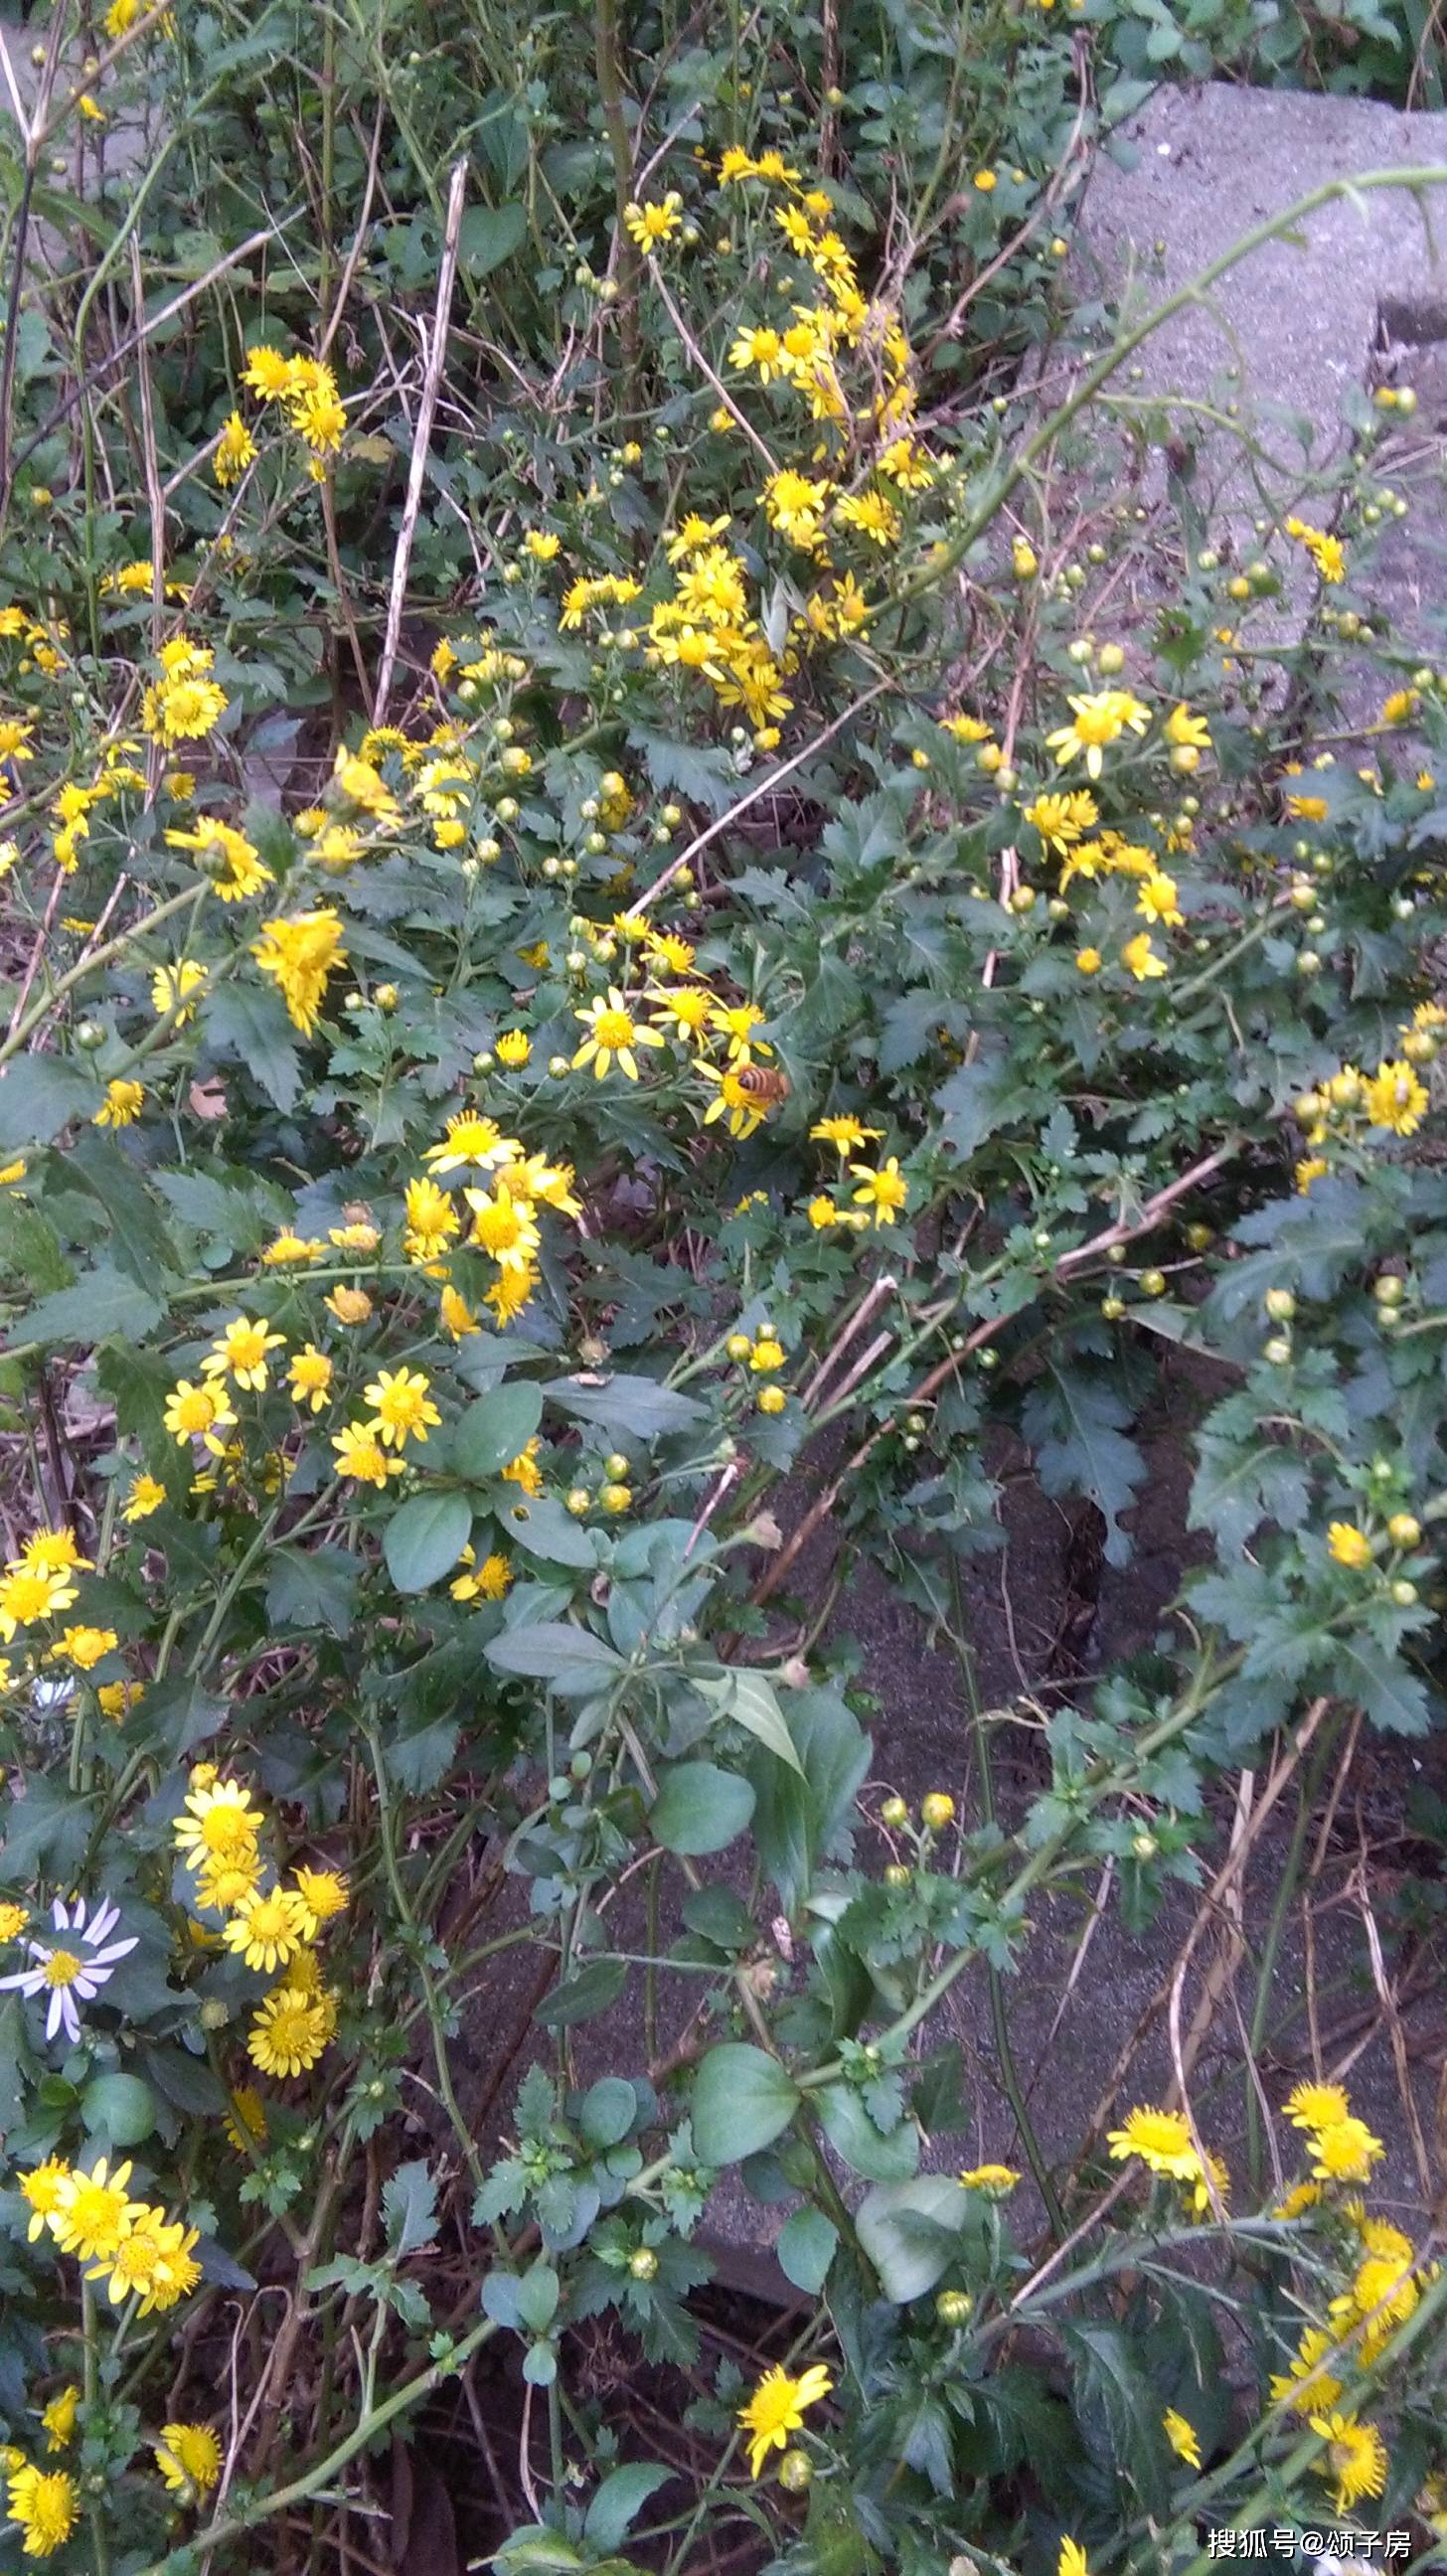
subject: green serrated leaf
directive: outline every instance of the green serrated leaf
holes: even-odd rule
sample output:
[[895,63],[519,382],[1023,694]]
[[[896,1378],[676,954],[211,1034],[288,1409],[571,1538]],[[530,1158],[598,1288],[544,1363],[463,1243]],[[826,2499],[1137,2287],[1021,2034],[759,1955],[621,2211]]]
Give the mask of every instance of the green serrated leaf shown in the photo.
[[542,1680],[567,1693],[581,1687],[590,1692],[601,1688],[609,1673],[623,1669],[623,1657],[591,1631],[570,1621],[543,1621],[521,1625],[503,1632],[483,1645],[486,1659],[498,1670]]
[[81,1277],[74,1286],[60,1290],[43,1299],[21,1318],[16,1337],[45,1344],[75,1343],[91,1349],[114,1337],[133,1344],[142,1341],[159,1323],[163,1311],[161,1303],[128,1274],[104,1264]]
[[1095,1502],[1108,1526],[1104,1554],[1113,1566],[1127,1563],[1131,1552],[1129,1538],[1119,1525],[1118,1514],[1129,1508],[1147,1469],[1137,1445],[1125,1436],[1123,1427],[1133,1419],[1130,1406],[1115,1388],[1081,1366],[1047,1361],[1045,1377],[1027,1395],[1021,1420],[1025,1438],[1034,1450],[1041,1484],[1053,1496],[1085,1495]]
[[886,2298],[904,2305],[929,2291],[958,2256],[966,2229],[979,2227],[969,2194],[950,2176],[929,2175],[867,2193],[855,2217],[859,2241],[878,2273]]
[[687,1430],[706,1419],[706,1409],[696,1400],[676,1392],[646,1377],[619,1373],[593,1384],[577,1376],[552,1382],[543,1390],[548,1402],[616,1437],[634,1437],[646,1441]]
[[404,2256],[431,2242],[436,2232],[437,2204],[436,2185],[425,2161],[415,2160],[400,2164],[382,2187],[382,2203],[387,2241],[395,2256]]
[[293,1108],[302,1089],[301,1065],[293,1028],[279,994],[259,986],[234,982],[220,985],[206,994],[201,1003],[201,1019],[208,1045],[220,1055],[233,1059],[262,1086],[279,1110]]

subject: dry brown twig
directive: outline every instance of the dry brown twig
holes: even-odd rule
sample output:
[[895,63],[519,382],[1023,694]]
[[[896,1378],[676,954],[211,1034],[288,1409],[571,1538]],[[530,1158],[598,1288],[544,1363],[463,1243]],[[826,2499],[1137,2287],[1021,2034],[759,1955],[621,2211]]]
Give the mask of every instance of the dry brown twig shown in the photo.
[[1433,2195],[1431,2164],[1416,2102],[1398,2000],[1387,1974],[1381,1938],[1370,1897],[1367,1868],[1363,1866],[1354,1872],[1352,1885],[1365,1932],[1374,1986],[1386,2025],[1398,2087],[1425,2203],[1430,2205]]
[[626,918],[636,917],[648,910],[687,865],[735,823],[741,815],[779,787],[784,780],[824,748],[874,700],[894,684],[882,677],[790,758],[765,773],[730,809],[700,832],[641,895],[627,909]]
[[373,709],[373,722],[384,721],[396,661],[412,551],[422,496],[432,427],[444,365],[457,265],[468,165],[464,158],[453,165],[432,329],[416,426],[406,496],[393,566],[383,651]]

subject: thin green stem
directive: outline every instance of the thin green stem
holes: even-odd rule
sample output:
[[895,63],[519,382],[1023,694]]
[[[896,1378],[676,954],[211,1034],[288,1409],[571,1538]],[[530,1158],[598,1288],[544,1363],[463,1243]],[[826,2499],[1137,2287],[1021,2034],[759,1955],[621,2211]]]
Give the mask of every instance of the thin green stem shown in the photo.
[[474,2138],[457,2101],[452,2081],[441,1997],[426,1952],[430,1936],[413,1911],[398,1864],[391,1804],[391,1793],[380,1743],[374,1730],[364,1725],[378,1801],[379,1832],[386,1876],[397,1913],[412,1938],[412,1951],[421,1984],[441,2096],[473,2182],[480,2189],[487,2174]]
[[1307,216],[1329,203],[1385,188],[1407,188],[1416,193],[1447,185],[1447,166],[1428,165],[1406,169],[1371,172],[1326,182],[1256,226],[1126,332],[1084,374],[1073,392],[1018,449],[990,486],[964,527],[933,554],[927,567],[902,585],[895,598],[904,602],[935,588],[952,574],[1062,433],[1157,330],[1191,306],[1203,302],[1216,284],[1257,249],[1298,229]]
[[0,1066],[7,1062],[23,1049],[32,1033],[66,994],[123,953],[163,921],[190,905],[194,906],[207,889],[190,887],[155,907],[143,919],[87,955],[53,982],[0,1045]]
[[346,2466],[390,2424],[425,2400],[461,2368],[498,2330],[492,2319],[484,2319],[452,2346],[446,2358],[435,2363],[361,2414],[349,2433],[326,2456],[288,2484],[256,2497],[200,2532],[184,2547],[138,2571],[138,2576],[186,2576],[211,2553],[330,2486]]
[[[1047,2213],[1051,2233],[1057,2243],[1063,2241],[1069,2229],[1048,2164],[1031,2120],[1011,2041],[1002,1974],[993,1959],[985,1962],[992,2030],[995,2041],[999,2079],[1011,2109],[1020,2141]],[[971,1654],[965,1634],[965,1604],[958,1556],[950,1556],[950,1578],[954,1624],[951,1635],[968,1697],[982,1822],[989,1826],[996,1822],[990,1747]]]
[[[99,2382],[96,2313],[94,2290],[89,2280],[81,2276],[81,2299],[83,2354],[83,2396],[87,2415],[96,2406]],[[95,2498],[88,2505],[88,2519],[94,2563],[94,2576],[110,2576],[111,2563],[106,2525],[106,2506],[103,2498]]]
[[[1268,2022],[1276,1962],[1285,1922],[1297,1890],[1307,1838],[1321,1783],[1341,1730],[1344,1712],[1335,1708],[1328,1713],[1315,1744],[1311,1747],[1298,1786],[1296,1814],[1259,1958],[1255,1997],[1249,2032],[1249,2058],[1253,2066],[1259,2055]],[[1259,2089],[1248,2067],[1245,2077],[1249,2169],[1253,2193],[1260,2194],[1263,2144]]]

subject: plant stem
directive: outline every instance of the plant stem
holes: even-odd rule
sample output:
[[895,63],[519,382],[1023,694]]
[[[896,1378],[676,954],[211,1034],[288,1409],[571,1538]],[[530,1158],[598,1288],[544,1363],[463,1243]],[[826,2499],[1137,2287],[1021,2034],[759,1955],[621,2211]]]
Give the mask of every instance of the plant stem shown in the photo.
[[638,298],[641,270],[639,254],[626,226],[626,209],[632,193],[632,149],[623,106],[623,79],[616,0],[594,0],[594,37],[598,87],[612,160],[618,255],[619,319],[622,353],[619,416],[632,420],[640,410],[640,347]]
[[1307,216],[1337,199],[1388,187],[1405,187],[1416,193],[1447,185],[1447,166],[1431,165],[1407,169],[1370,172],[1328,181],[1255,227],[1125,333],[1085,373],[1074,391],[1017,450],[959,534],[937,549],[928,566],[902,586],[893,596],[903,602],[934,588],[953,573],[1050,446],[1152,334],[1179,313],[1203,301],[1216,283],[1257,249],[1296,230]]
[[289,2484],[254,2498],[219,2522],[196,2534],[186,2547],[137,2571],[137,2576],[187,2576],[214,2551],[329,2486],[357,2454],[370,2445],[386,2426],[431,2395],[498,2331],[492,2319],[483,2319],[452,2347],[447,2359],[435,2363],[366,2411],[330,2453]]
[[[1260,2049],[1269,2016],[1275,1964],[1285,1921],[1296,1892],[1307,1836],[1324,1771],[1340,1733],[1344,1711],[1335,1708],[1328,1714],[1298,1782],[1297,1811],[1261,1951],[1248,2046],[1249,2061],[1254,2064]],[[1245,2078],[1249,2168],[1253,2194],[1260,2192],[1263,2139],[1258,2088],[1248,2068]]]
[[[1001,1971],[989,1957],[985,1963],[991,2022],[998,2060],[998,2075],[1012,2112],[1020,2141],[1045,2207],[1052,2237],[1060,2244],[1069,2231],[1050,2170],[1031,2121],[1012,2046]],[[988,1826],[995,1823],[995,1805],[989,1743],[971,1655],[965,1633],[965,1612],[959,1560],[953,1553],[949,1565],[955,1632],[952,1637],[968,1697],[978,1779],[981,1820]]]
[[426,1951],[428,1934],[413,1912],[397,1861],[389,1785],[380,1745],[373,1729],[362,1727],[370,1752],[378,1802],[380,1838],[388,1884],[399,1916],[412,1937],[412,1951],[423,1993],[425,2011],[432,2040],[439,2090],[473,2182],[480,2189],[485,2178],[485,2170],[474,2139],[457,2102],[450,2069],[441,2001]]
[[[87,2414],[95,2407],[98,2394],[97,2326],[94,2291],[90,2281],[81,2276],[81,2301],[83,2352],[83,2396]],[[88,2517],[95,2576],[110,2576],[110,2559],[104,2500],[96,2499],[89,2504]]]
[[186,906],[194,904],[208,889],[189,887],[154,908],[143,919],[87,955],[55,981],[0,1045],[0,1066],[20,1052],[34,1029],[41,1023],[64,995],[163,921],[172,917]]

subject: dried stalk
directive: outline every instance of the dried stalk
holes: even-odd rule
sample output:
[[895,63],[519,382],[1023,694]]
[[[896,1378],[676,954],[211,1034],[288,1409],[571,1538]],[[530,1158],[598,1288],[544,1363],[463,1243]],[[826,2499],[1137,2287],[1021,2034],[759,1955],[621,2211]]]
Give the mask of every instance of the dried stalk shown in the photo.
[[457,161],[452,171],[432,333],[418,414],[405,504],[394,561],[383,652],[372,719],[383,723],[395,666],[412,549],[415,537],[431,435],[446,351],[467,175],[466,159]]

